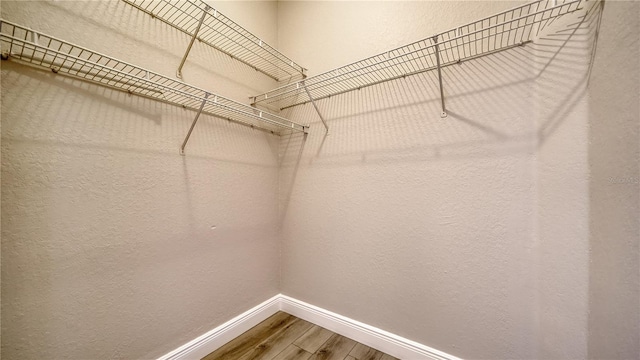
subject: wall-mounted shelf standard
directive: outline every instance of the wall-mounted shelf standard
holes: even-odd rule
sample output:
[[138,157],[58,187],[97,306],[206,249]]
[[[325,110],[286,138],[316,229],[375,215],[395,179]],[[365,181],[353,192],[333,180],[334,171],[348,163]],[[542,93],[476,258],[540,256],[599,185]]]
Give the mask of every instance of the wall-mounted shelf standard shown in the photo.
[[304,78],[306,69],[297,64],[244,28],[200,0],[184,0],[180,1],[160,0],[122,0],[125,2],[184,33],[192,37],[177,72],[178,77],[181,77],[181,70],[193,43],[196,39],[220,51],[260,72],[278,81],[286,80],[295,77]]
[[318,100],[392,80],[437,69],[442,103],[442,118],[446,115],[441,68],[447,66],[526,44],[534,39],[541,30],[561,16],[582,9],[582,4],[587,0],[538,0],[452,29],[427,38],[303,80],[283,86],[252,98],[254,105],[258,104],[273,108],[284,109],[309,102],[315,104]]
[[203,113],[277,134],[284,130],[296,131],[306,133],[308,127],[288,120],[284,118],[226,98],[139,67],[30,29],[26,27],[0,19],[0,35],[3,60],[12,59],[69,76],[119,90],[197,111],[197,115],[181,148],[182,152],[200,114]]

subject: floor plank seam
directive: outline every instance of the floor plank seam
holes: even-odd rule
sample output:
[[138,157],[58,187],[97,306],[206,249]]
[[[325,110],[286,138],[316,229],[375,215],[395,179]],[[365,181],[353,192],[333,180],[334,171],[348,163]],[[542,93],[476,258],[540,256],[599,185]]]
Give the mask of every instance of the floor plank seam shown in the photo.
[[260,323],[203,358],[205,360],[237,359],[243,360],[393,360],[397,359],[376,349],[284,312],[280,311]]

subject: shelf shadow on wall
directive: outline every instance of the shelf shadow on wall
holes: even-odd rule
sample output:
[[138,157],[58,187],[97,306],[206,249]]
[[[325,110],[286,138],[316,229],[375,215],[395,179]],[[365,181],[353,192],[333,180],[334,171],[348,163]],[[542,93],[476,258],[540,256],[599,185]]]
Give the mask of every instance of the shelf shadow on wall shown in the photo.
[[[601,7],[593,7],[586,16],[556,21],[537,42],[447,67],[443,69],[445,96],[449,116],[443,119],[439,117],[440,105],[437,74],[429,72],[387,82],[320,100],[317,103],[330,128],[328,136],[311,104],[306,104],[283,110],[283,115],[288,118],[311,124],[305,149],[292,147],[293,139],[283,139],[288,146],[282,146],[285,160],[281,166],[281,191],[288,193],[283,210],[284,214],[294,190],[299,165],[305,167],[305,171],[316,168],[337,168],[360,164],[465,160],[476,158],[531,157],[548,141],[567,119],[568,114],[575,112],[585,98],[598,32]],[[299,145],[304,142],[297,135]]]
[[[7,72],[3,78],[3,115],[16,114],[29,114],[28,122],[18,120],[20,116],[3,116],[3,138],[12,141],[100,150],[114,150],[145,154],[162,154],[178,156],[178,149],[195,115],[194,111],[121,91],[28,65],[13,61],[3,61],[2,66]],[[198,130],[186,151],[193,150],[187,155],[192,158],[213,159],[220,161],[264,167],[272,167],[264,162],[242,155],[249,151],[260,155],[264,150],[264,143],[249,138],[257,131],[266,139],[276,136],[262,130],[217,117],[203,114],[198,124]],[[230,151],[214,151],[222,145]],[[270,149],[275,158],[278,149]]]
[[593,60],[595,67],[592,81],[589,85],[589,140],[588,144],[589,176],[588,202],[589,222],[588,226],[589,242],[588,280],[587,357],[591,359],[640,359],[640,161],[640,68],[637,64],[640,51],[640,2],[607,2],[607,26],[602,32],[601,50]]
[[[330,166],[357,160],[375,161],[375,156],[384,155],[394,162],[394,154],[402,154],[402,160],[413,159],[417,161],[475,156],[500,156],[513,154],[515,148],[525,153],[543,145],[584,96],[590,70],[589,59],[592,53],[584,44],[595,44],[600,10],[596,8],[574,24],[554,23],[557,33],[544,35],[537,43],[516,48],[444,68],[445,94],[449,116],[444,119],[439,118],[439,97],[436,73],[429,72],[387,82],[318,101],[319,106],[330,126],[329,136],[320,128],[317,115],[309,103],[282,111],[285,117],[311,123],[308,153],[304,161]],[[551,97],[556,108],[544,117],[538,118],[537,104],[545,97]],[[555,86],[553,92],[535,93],[553,82]]]
[[[133,96],[122,91],[107,87],[100,86],[68,76],[56,74],[43,68],[38,68],[17,62],[13,61],[2,61],[2,68],[19,73],[21,77],[26,77],[37,82],[37,86],[52,86],[64,91],[73,92],[83,96],[96,98],[99,97],[102,102],[111,107],[115,107],[122,110],[132,113],[160,125],[162,120],[160,114],[152,114],[147,111],[141,110],[130,100]],[[14,87],[11,91],[17,91]]]
[[[280,160],[279,167],[281,172],[279,179],[279,219],[281,224],[286,216],[295,182],[297,177],[300,166],[300,162],[303,156],[304,149],[308,134],[292,133],[282,137],[280,144],[283,148],[280,154]],[[283,177],[283,169],[288,169],[290,172]],[[296,149],[299,151],[290,151],[290,149]]]
[[[104,33],[114,33],[125,43],[135,42],[138,47],[142,47],[138,53],[149,54],[144,58],[150,61],[139,65],[173,78],[191,37],[122,1],[95,2],[93,6],[86,6],[80,2],[57,3],[53,2],[43,2],[41,6],[48,6],[47,12],[59,12],[54,16],[47,16],[51,19],[69,18],[75,21],[82,21],[94,30],[85,34]],[[214,73],[223,83],[243,87],[263,81],[271,86],[276,84],[275,80],[263,75],[223,53],[197,41],[194,45],[183,70],[186,82],[196,84],[207,89],[210,83],[201,81],[197,74],[204,72]],[[136,63],[127,52],[121,53],[120,49],[130,48],[125,46],[99,50],[102,52],[123,60]],[[90,34],[86,41],[77,41],[81,44],[98,51],[102,44],[90,42],[96,38]],[[249,88],[249,93],[260,93],[263,88]],[[170,56],[170,61],[158,62],[154,59],[165,59]],[[197,67],[198,71],[190,71],[190,69]],[[45,26],[50,25],[45,21],[41,21]],[[163,68],[170,68],[170,71],[163,71]],[[241,102],[246,99],[234,99]],[[140,23],[144,30],[140,31]]]

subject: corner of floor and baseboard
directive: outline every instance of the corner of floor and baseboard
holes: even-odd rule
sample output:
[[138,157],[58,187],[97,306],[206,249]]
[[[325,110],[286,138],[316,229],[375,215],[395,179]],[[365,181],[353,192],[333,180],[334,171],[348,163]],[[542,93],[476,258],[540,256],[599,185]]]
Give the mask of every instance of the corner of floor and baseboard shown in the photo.
[[416,342],[318,307],[282,294],[278,294],[189,342],[162,356],[157,360],[175,360],[200,359],[227,343],[279,311],[285,312],[371,347],[401,359],[410,360],[462,360],[457,357]]

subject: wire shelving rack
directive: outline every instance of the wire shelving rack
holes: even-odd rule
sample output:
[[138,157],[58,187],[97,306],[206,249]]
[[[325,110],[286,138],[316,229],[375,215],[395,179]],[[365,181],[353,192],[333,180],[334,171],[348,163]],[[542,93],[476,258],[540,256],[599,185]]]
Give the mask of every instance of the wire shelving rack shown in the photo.
[[[542,30],[563,15],[580,10],[587,0],[537,0],[511,9],[455,28],[407,45],[301,80],[252,97],[252,104],[281,110],[310,102],[317,108],[316,101],[369,86],[437,69],[439,80],[442,110],[441,117],[446,117],[441,68],[497,52],[524,45],[534,40]],[[326,127],[324,120],[318,112]]]
[[193,44],[196,39],[220,51],[262,73],[278,81],[294,78],[304,78],[306,69],[296,63],[235,22],[200,0],[122,0],[126,3],[138,9],[192,37],[176,75],[181,78],[181,70]]
[[193,128],[201,113],[228,120],[279,135],[284,130],[307,133],[307,126],[290,121],[284,118],[238,102],[128,63],[5,20],[0,18],[0,40],[3,60],[15,60],[36,67],[48,69],[54,72],[122,91],[197,111],[197,115],[181,148],[182,153]]

